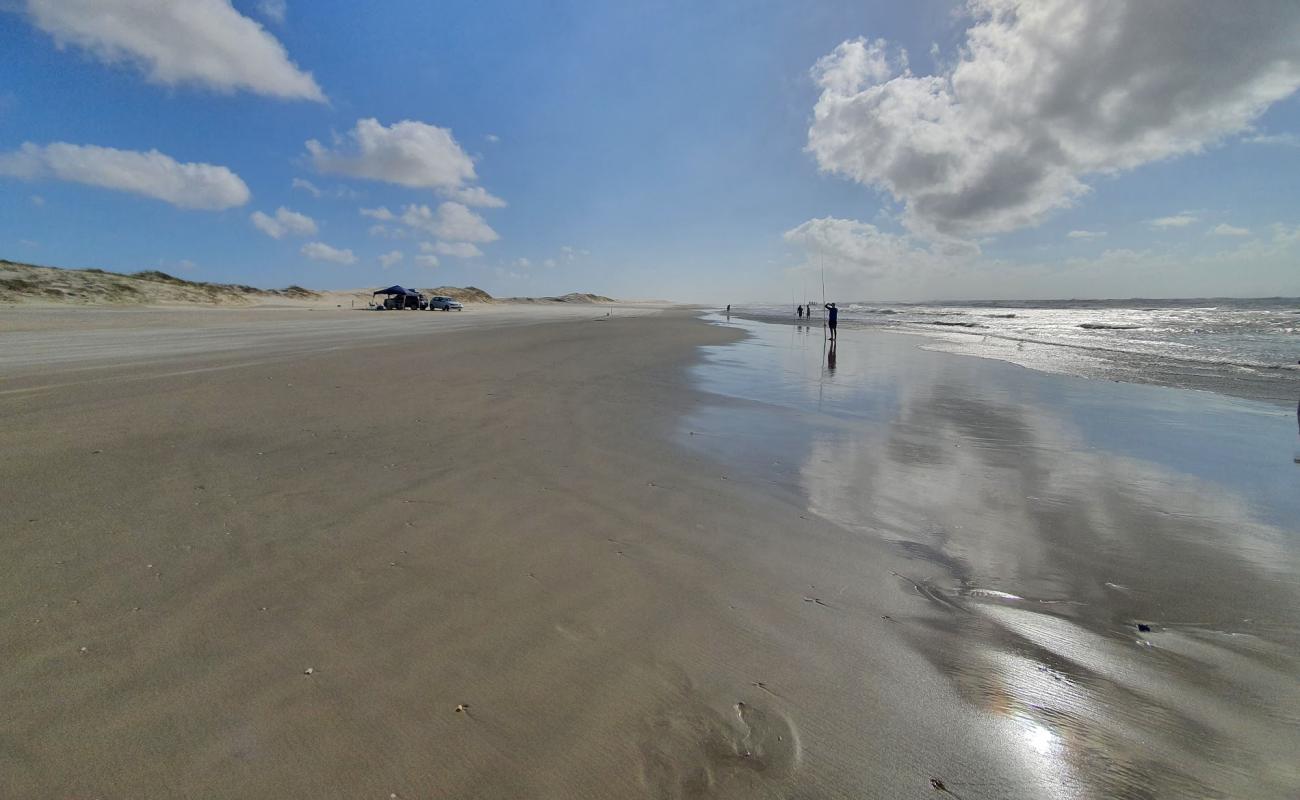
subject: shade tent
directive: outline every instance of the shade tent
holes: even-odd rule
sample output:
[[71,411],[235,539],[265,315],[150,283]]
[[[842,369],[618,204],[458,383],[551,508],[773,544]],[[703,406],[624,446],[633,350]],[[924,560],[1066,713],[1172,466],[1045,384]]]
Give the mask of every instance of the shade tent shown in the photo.
[[387,309],[409,309],[420,310],[428,307],[422,294],[416,290],[408,289],[399,285],[395,285],[390,287],[372,292],[372,298],[378,295],[386,296],[381,307]]
[[371,296],[378,295],[391,295],[414,296],[419,296],[419,292],[396,285],[373,292]]

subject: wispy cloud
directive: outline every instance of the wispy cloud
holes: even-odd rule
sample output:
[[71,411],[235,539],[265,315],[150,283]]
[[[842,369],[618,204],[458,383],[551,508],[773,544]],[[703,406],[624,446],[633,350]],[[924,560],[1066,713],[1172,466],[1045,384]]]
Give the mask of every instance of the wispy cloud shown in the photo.
[[311,242],[303,245],[300,252],[310,259],[348,265],[355,263],[357,259],[352,250],[348,249],[338,249],[321,242]]
[[376,208],[363,208],[359,209],[359,213],[363,216],[382,221],[391,221],[396,219],[396,216],[386,207],[381,206]]
[[300,178],[292,178],[291,188],[305,191],[319,198],[322,194],[322,190],[310,181]]
[[287,235],[311,236],[316,234],[318,230],[316,222],[309,216],[293,211],[281,206],[276,211],[273,217],[258,210],[249,216],[253,225],[272,238],[279,239]]
[[468,206],[492,208],[502,208],[507,206],[506,201],[489,193],[484,188],[476,186],[474,187],[462,187],[441,192],[447,197]]
[[1185,228],[1198,220],[1198,217],[1188,212],[1184,212],[1179,214],[1147,220],[1146,224],[1155,229]]
[[1103,231],[1071,230],[1066,235],[1068,239],[1083,240],[1090,240],[1104,237],[1108,234]]
[[1300,147],[1300,135],[1292,133],[1281,133],[1279,134],[1257,134],[1247,137],[1242,140],[1248,143],[1266,145],[1273,145],[1293,147]]
[[449,242],[439,241],[433,244],[426,242],[420,244],[420,249],[426,253],[435,253],[446,256],[460,258],[474,258],[481,257],[484,253],[476,246],[468,242]]
[[284,24],[287,14],[287,0],[259,0],[258,6],[258,10],[261,16],[278,24]]
[[1246,228],[1234,226],[1227,224],[1219,224],[1209,231],[1210,235],[1230,237],[1245,237],[1251,235],[1251,231]]

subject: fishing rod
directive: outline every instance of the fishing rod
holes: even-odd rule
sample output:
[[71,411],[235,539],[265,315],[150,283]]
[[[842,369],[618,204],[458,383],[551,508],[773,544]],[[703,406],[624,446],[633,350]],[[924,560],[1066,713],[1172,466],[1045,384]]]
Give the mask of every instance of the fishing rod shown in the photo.
[[[820,253],[821,261],[821,273],[822,295],[822,302],[823,312],[825,311],[826,300],[824,266],[824,252]],[[826,320],[824,312],[822,318],[822,323],[824,338],[826,337]]]

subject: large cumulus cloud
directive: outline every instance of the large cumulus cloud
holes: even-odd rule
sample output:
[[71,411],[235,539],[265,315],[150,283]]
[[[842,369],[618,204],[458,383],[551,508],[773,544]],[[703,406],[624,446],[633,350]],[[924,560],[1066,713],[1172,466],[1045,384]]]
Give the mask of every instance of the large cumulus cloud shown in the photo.
[[918,76],[908,69],[906,54],[879,40],[847,40],[818,62],[813,73],[821,89],[807,146],[822,169],[886,191],[903,206],[903,223],[913,232],[928,238],[973,237],[1033,225],[1087,191],[1087,176],[1131,169],[1148,162],[1194,152],[1247,128],[1268,107],[1300,87],[1300,5],[1288,0],[1258,0],[1248,3],[1190,3],[1177,0],[974,0],[968,5],[973,19],[955,66],[936,75]]

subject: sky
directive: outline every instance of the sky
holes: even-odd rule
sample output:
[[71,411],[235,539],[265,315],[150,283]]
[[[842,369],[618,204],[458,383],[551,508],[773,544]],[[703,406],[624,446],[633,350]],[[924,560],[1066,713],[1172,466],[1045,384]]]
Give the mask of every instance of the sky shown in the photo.
[[1100,0],[852,2],[418,2],[349,3],[323,0],[0,0],[0,259],[127,272],[157,268],[190,279],[264,286],[476,285],[498,296],[588,291],[620,297],[730,303],[820,298],[823,275],[830,298],[887,300],[1300,295],[1300,5],[1291,0],[1220,3]]

